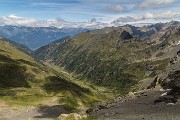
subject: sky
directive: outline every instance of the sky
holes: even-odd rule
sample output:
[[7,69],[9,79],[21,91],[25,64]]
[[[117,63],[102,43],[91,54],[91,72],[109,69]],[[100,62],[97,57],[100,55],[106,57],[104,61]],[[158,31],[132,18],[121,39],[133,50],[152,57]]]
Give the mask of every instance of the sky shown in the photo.
[[38,26],[56,26],[60,27],[71,26],[77,27],[82,26],[97,26],[101,27],[106,26],[116,26],[124,24],[152,23],[161,22],[165,22],[173,20],[180,21],[180,0],[0,0],[0,25],[22,25],[33,26],[31,25]]

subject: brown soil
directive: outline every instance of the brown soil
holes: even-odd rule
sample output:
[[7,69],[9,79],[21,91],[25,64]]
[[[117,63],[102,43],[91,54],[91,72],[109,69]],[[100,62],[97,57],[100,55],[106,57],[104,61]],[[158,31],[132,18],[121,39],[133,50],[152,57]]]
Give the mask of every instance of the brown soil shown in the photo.
[[175,105],[167,105],[167,103],[160,103],[154,104],[154,100],[155,100],[163,93],[159,91],[155,91],[151,90],[153,91],[149,91],[145,94],[140,96],[133,99],[127,100],[126,102],[122,102],[120,101],[116,103],[112,103],[111,107],[106,108],[108,109],[103,109],[96,112],[92,113],[92,115],[97,117],[98,119],[103,120],[180,120],[180,104],[179,100]]
[[46,107],[48,106],[40,107],[35,107],[31,106],[27,107],[13,107],[5,106],[4,104],[0,104],[0,120],[56,120],[59,116],[59,115],[63,113],[67,113],[62,107],[58,106],[54,106]]

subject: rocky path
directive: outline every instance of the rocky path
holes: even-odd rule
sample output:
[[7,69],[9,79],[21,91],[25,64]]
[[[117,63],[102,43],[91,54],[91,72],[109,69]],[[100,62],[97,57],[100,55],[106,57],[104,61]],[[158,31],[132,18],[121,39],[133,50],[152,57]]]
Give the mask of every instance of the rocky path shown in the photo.
[[158,97],[163,93],[159,91],[150,91],[148,92],[143,94],[133,99],[126,100],[122,102],[123,101],[116,102],[118,103],[112,103],[111,105],[107,105],[110,107],[104,107],[103,109],[99,110],[93,112],[92,115],[97,117],[100,120],[180,120],[180,104],[179,100],[176,104],[158,103],[154,104],[154,100],[158,99]]

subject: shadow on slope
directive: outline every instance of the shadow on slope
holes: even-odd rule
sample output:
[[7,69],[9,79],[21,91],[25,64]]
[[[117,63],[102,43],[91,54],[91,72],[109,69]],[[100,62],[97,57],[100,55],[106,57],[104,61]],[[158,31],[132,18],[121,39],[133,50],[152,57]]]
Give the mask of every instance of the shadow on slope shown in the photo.
[[55,76],[51,76],[50,78],[49,76],[43,86],[43,89],[49,94],[58,96],[59,98],[58,102],[60,106],[64,108],[65,110],[73,112],[74,111],[79,109],[79,107],[85,106],[83,107],[91,106],[95,103],[99,102],[98,98],[95,97],[95,96],[90,89],[80,86],[79,85],[66,80],[60,77]]
[[20,87],[30,87],[26,79],[26,68],[18,64],[18,62],[6,56],[2,55],[0,55],[0,88],[13,87],[13,88]]
[[42,106],[38,108],[38,112],[42,115],[36,116],[33,118],[55,118],[53,119],[58,118],[61,114],[65,114],[69,113],[65,111],[62,107],[63,106],[57,105],[53,106]]
[[51,77],[48,77],[46,82],[43,87],[46,91],[46,92],[55,93],[53,94],[58,94],[58,93],[63,91],[68,92],[70,92],[72,95],[80,97],[87,93],[88,94],[92,93],[91,92],[89,89],[81,87],[80,86],[76,84],[65,80],[65,79],[59,77],[53,76],[49,76]]

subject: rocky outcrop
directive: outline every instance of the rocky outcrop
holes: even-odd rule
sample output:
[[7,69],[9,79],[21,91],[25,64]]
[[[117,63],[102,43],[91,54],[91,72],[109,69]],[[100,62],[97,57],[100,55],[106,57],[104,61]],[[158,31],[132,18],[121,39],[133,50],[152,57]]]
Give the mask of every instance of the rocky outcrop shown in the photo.
[[164,95],[166,96],[162,96],[158,98],[158,99],[154,101],[154,103],[158,103],[162,102],[167,103],[176,103],[177,102],[177,98],[171,95]]
[[180,49],[177,53],[178,56],[180,56]]
[[166,93],[162,94],[161,97],[160,97],[156,100],[153,102],[156,103],[162,102],[167,103],[176,103],[178,99],[180,96],[180,70],[173,72],[169,74],[167,78],[166,78],[160,82],[162,88],[166,90]]
[[133,37],[129,32],[123,31],[120,36],[122,38],[120,39],[127,40],[134,38]]
[[161,86],[165,89],[170,89],[180,92],[180,70],[177,70],[177,71],[170,73],[167,78],[162,81]]
[[98,112],[98,111],[103,109],[107,109],[109,107],[106,105],[98,105],[93,108],[90,108],[87,110],[86,111],[87,114],[92,114],[90,113]]
[[158,75],[154,80],[147,88],[148,89],[155,88],[157,83],[158,83]]

